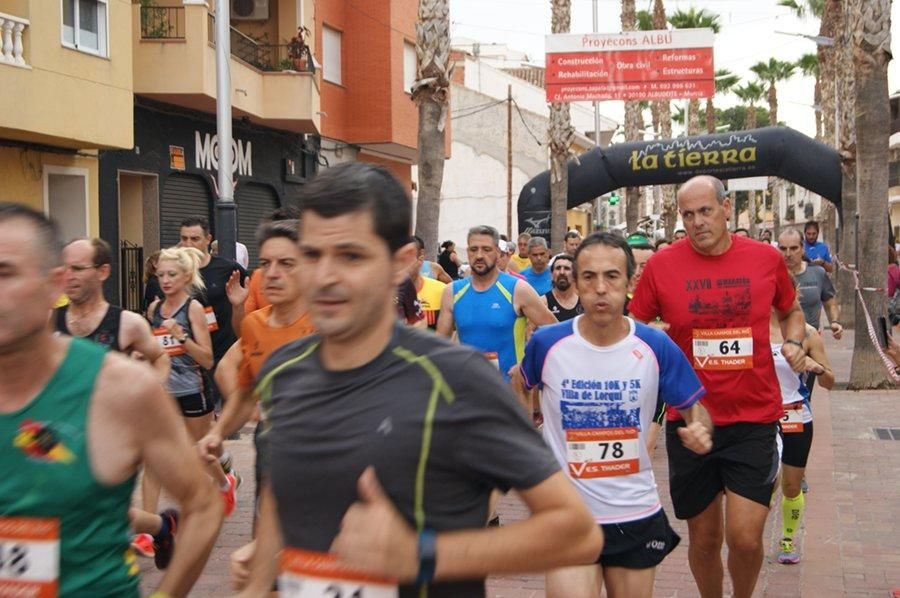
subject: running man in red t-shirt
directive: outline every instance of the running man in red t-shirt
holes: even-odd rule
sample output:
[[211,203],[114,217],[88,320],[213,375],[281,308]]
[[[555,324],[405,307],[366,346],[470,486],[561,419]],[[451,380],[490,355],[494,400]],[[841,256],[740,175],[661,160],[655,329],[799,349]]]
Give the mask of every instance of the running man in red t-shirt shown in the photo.
[[776,443],[777,423],[784,412],[769,343],[769,316],[773,305],[786,331],[782,353],[796,371],[803,364],[804,317],[797,302],[794,285],[777,250],[766,244],[729,234],[727,222],[731,207],[722,182],[710,176],[698,176],[685,183],[678,192],[678,208],[689,237],[654,255],[647,264],[628,310],[638,320],[649,321],[659,316],[668,326],[668,333],[692,363],[708,393],[704,402],[714,422],[713,451],[701,457],[682,448],[676,430],[685,424],[674,410],[668,410],[667,437],[671,494],[676,517],[688,520],[690,567],[702,596],[722,596],[723,572],[720,554],[723,537],[729,546],[728,566],[736,598],[751,597],[764,555],[762,536],[778,469]]

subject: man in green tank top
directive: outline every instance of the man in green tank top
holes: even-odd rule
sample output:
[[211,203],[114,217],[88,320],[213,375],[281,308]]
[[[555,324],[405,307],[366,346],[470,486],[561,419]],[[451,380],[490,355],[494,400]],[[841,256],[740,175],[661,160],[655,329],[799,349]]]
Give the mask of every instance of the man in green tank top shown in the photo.
[[19,204],[0,203],[0,555],[0,595],[138,597],[138,565],[129,544],[128,510],[137,468],[141,464],[158,478],[182,510],[179,549],[159,587],[158,596],[185,596],[199,575],[213,545],[222,519],[222,505],[213,487],[206,481],[173,403],[151,369],[84,339],[53,336],[47,321],[52,306],[63,290],[64,269],[61,265],[61,243],[55,227],[43,215]]

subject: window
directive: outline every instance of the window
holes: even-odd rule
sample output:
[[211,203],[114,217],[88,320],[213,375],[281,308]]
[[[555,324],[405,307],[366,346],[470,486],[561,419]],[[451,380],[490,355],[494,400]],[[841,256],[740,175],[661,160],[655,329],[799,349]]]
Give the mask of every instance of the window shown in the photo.
[[410,94],[412,86],[416,80],[417,70],[417,58],[415,44],[408,42],[404,42],[403,69],[404,67],[404,91]]
[[44,212],[58,223],[62,238],[67,240],[88,235],[88,173],[87,169],[50,166],[44,166],[43,178],[44,198]]
[[341,32],[325,26],[323,30],[323,78],[327,81],[337,84],[342,84],[341,54],[342,36]]
[[108,56],[107,39],[107,0],[62,0],[62,41],[64,45],[83,51],[104,56]]

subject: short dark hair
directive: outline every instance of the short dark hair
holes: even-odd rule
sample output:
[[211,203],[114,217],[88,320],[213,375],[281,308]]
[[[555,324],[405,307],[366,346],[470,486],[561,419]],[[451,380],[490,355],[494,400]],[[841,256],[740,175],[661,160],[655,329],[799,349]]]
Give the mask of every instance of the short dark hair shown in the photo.
[[814,228],[818,233],[820,231],[820,227],[818,222],[814,220],[810,220],[805,223],[804,227],[804,231],[805,231],[810,228]]
[[299,198],[300,216],[309,211],[325,218],[332,218],[353,213],[368,211],[372,215],[375,234],[385,241],[392,253],[409,243],[412,211],[411,202],[400,182],[384,167],[363,162],[346,162],[321,171],[301,190]]
[[270,218],[271,221],[295,220],[299,220],[300,215],[300,211],[298,207],[293,205],[287,205],[276,209],[271,213]]
[[485,235],[491,237],[495,246],[499,247],[500,238],[499,233],[495,228],[487,225],[481,225],[470,228],[467,234],[467,242],[472,235]]
[[10,202],[0,202],[0,223],[18,219],[26,221],[34,227],[36,234],[36,245],[44,252],[43,263],[44,268],[48,270],[58,266],[62,263],[62,255],[63,243],[58,227],[55,222],[42,213],[24,205]]
[[577,231],[573,230],[566,232],[564,239],[566,240],[572,238],[581,238],[581,234]]
[[682,228],[678,228],[680,229],[676,229],[673,234],[681,233],[685,233],[686,235],[686,230]]
[[298,229],[298,220],[274,220],[262,224],[257,228],[256,235],[257,246],[261,249],[266,241],[275,238],[285,238],[295,243],[299,240]]
[[655,250],[659,250],[660,246],[666,244],[671,245],[672,241],[667,238],[659,238],[655,243]]
[[210,235],[210,227],[209,220],[205,217],[198,215],[193,215],[183,219],[180,224],[180,228],[197,226],[201,227],[205,235]]
[[568,261],[574,270],[574,258],[572,255],[561,253],[556,255],[551,258],[549,265],[551,272],[558,261]]
[[737,227],[736,229],[735,227],[734,233],[743,232],[749,236],[749,231],[747,228],[741,227]]
[[415,243],[417,247],[417,250],[421,251],[425,250],[425,244],[422,238],[416,235],[412,235],[411,238],[411,242]]
[[455,246],[455,245],[454,241],[450,240],[445,240],[447,241],[442,242],[440,246],[442,250],[446,250],[448,247]]
[[112,251],[109,243],[102,239],[89,237],[76,237],[65,243],[64,248],[78,241],[85,241],[89,243],[93,249],[92,264],[96,268],[104,265],[111,264],[111,257]]
[[626,260],[626,274],[629,281],[633,276],[636,269],[636,262],[631,248],[623,237],[609,232],[595,232],[586,237],[575,252],[573,266],[573,274],[577,279],[577,260],[582,251],[593,245],[602,245],[614,248],[622,249],[625,254]]

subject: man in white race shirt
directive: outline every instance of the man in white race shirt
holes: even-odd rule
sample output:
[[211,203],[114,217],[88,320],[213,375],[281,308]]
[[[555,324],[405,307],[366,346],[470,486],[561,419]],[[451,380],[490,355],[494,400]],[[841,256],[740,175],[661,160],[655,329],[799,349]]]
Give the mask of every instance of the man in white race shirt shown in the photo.
[[659,499],[644,436],[656,407],[657,396],[678,410],[689,424],[678,432],[685,447],[700,454],[710,451],[712,426],[709,416],[699,400],[706,392],[683,353],[662,331],[633,321],[622,314],[627,290],[635,269],[635,260],[626,240],[606,232],[589,235],[576,251],[574,274],[584,313],[574,319],[538,329],[529,342],[516,381],[528,388],[539,387],[544,418],[543,436],[604,532],[606,542],[595,565],[557,569],[547,573],[547,597],[599,597],[604,583],[609,597],[651,597],[656,567],[681,540],[670,526]]

